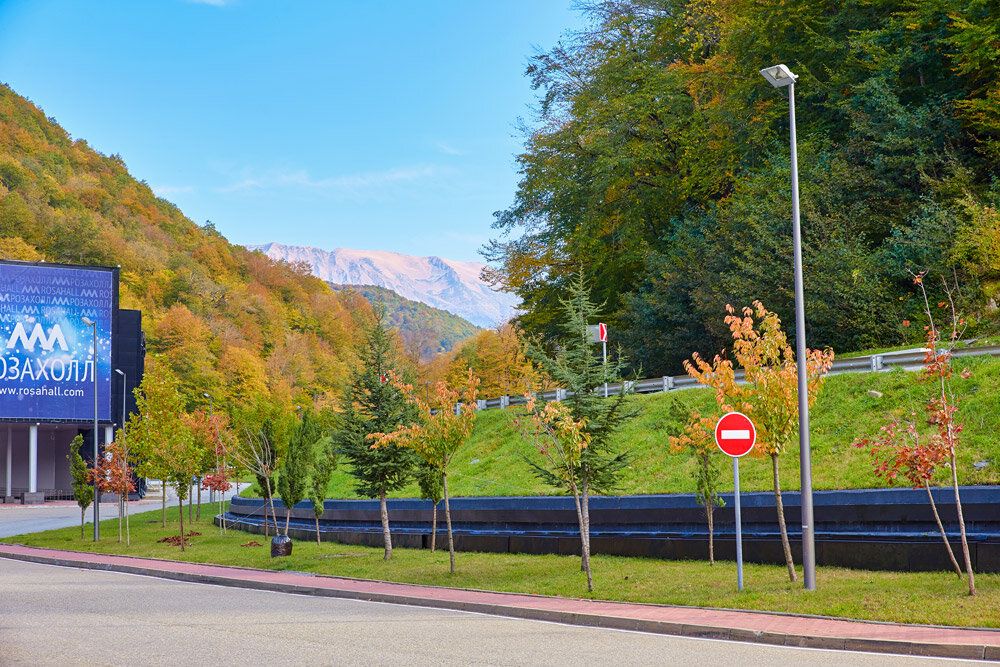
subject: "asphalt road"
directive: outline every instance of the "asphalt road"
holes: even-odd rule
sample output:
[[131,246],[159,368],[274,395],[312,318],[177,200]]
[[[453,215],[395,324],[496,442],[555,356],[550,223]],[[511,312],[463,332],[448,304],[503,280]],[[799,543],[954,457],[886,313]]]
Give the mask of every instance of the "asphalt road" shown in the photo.
[[406,606],[286,594],[170,581],[127,574],[43,565],[0,559],[0,665],[161,665],[256,664],[273,665],[312,664],[556,665],[571,664],[655,665],[670,664],[779,665],[795,664],[876,665],[963,664],[939,659],[815,650],[684,638],[574,626]]
[[[0,504],[0,538],[67,527],[80,525],[80,510],[77,504],[49,504],[42,505],[8,505]],[[161,507],[162,500],[147,500],[129,503],[129,515]],[[105,502],[100,504],[100,517],[102,521],[118,517],[118,507],[116,502]],[[85,511],[85,534],[93,535],[93,504]],[[168,489],[168,502],[172,506],[176,506],[176,496],[172,489]],[[208,493],[203,491],[202,496],[203,503],[208,503]],[[226,494],[227,499],[235,493],[231,491]],[[3,667],[2,656],[0,656],[0,667]],[[207,511],[204,504],[201,511]]]

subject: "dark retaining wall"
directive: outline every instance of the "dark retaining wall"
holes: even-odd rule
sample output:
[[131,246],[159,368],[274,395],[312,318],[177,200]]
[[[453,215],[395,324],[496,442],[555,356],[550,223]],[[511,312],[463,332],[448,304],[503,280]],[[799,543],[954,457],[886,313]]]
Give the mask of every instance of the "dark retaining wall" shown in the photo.
[[[951,568],[924,489],[814,491],[817,564],[825,565],[904,571],[946,570]],[[692,494],[642,496],[600,497],[591,498],[591,541],[593,553],[675,559],[707,559],[707,529],[703,511]],[[573,498],[564,496],[455,498],[450,500],[457,551],[579,554],[579,536]],[[978,572],[1000,572],[1000,486],[963,487],[961,492],[973,566]],[[351,544],[382,546],[378,500],[327,500],[320,524],[322,539]],[[772,492],[742,493],[743,549],[745,562],[784,563]],[[431,502],[402,498],[387,502],[395,547],[430,548]],[[715,555],[721,560],[735,560],[735,532],[732,494],[723,494],[726,505],[715,512]],[[231,526],[263,534],[263,502],[258,499],[235,498],[226,517]],[[961,559],[953,492],[946,487],[932,490],[957,557]],[[801,522],[799,492],[782,494],[794,558],[801,563]],[[290,535],[298,539],[315,539],[314,514],[310,502],[293,507]],[[443,503],[438,510],[438,546],[445,546]],[[284,527],[284,506],[275,501],[280,526]]]

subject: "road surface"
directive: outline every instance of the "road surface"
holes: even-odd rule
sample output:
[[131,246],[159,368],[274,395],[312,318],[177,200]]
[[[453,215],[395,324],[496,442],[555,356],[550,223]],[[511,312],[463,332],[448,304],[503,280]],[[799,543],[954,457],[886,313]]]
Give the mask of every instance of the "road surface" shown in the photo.
[[5,666],[33,665],[162,665],[256,664],[273,665],[328,664],[541,665],[619,664],[637,665],[690,664],[756,665],[819,664],[830,665],[936,665],[964,663],[931,658],[842,652],[695,639],[557,624],[444,610],[187,583],[113,572],[52,566],[0,559],[0,664]]

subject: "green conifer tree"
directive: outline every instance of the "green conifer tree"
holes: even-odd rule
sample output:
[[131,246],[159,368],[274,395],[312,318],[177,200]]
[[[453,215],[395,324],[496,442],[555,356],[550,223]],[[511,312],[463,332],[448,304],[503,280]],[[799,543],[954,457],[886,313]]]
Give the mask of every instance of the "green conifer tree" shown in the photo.
[[292,433],[279,475],[277,487],[286,511],[285,535],[288,536],[291,509],[304,499],[309,488],[309,478],[313,465],[314,457],[313,453],[315,443],[320,439],[321,431],[310,410],[304,409],[302,419]]
[[[614,436],[618,429],[635,416],[636,410],[626,403],[627,390],[605,399],[603,392],[604,384],[621,382],[628,360],[619,352],[605,364],[597,345],[592,342],[588,327],[600,321],[602,305],[596,305],[591,300],[589,285],[581,269],[569,282],[567,298],[561,299],[564,315],[560,328],[562,333],[554,356],[550,356],[538,345],[527,343],[525,352],[557,386],[565,388],[567,396],[563,402],[569,409],[574,420],[584,420],[590,444],[582,451],[576,481],[581,495],[583,522],[581,538],[589,548],[589,494],[594,493],[610,493],[617,488],[616,474],[629,463],[629,453],[617,451]],[[566,478],[529,461],[540,479],[549,485],[559,488],[568,488]]]
[[321,542],[319,527],[319,520],[324,512],[324,506],[327,495],[328,486],[337,462],[336,452],[332,448],[332,440],[327,436],[319,440],[314,447],[314,463],[309,492],[309,498],[313,505],[316,524],[316,533],[317,545]]
[[384,560],[391,559],[392,548],[386,501],[387,494],[406,485],[410,479],[418,457],[411,450],[391,444],[373,449],[369,434],[393,432],[398,425],[412,422],[416,415],[401,391],[388,380],[390,373],[397,371],[397,360],[392,338],[385,326],[383,309],[376,307],[374,321],[356,350],[361,364],[352,372],[343,403],[345,408],[339,429],[334,434],[334,447],[350,464],[356,492],[360,497],[379,498],[385,550]]

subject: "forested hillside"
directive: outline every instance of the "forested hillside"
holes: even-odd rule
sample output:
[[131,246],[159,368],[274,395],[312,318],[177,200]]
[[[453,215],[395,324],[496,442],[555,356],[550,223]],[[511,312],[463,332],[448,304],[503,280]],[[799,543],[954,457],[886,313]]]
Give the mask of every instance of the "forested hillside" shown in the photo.
[[484,251],[494,283],[515,291],[525,300],[521,325],[531,334],[551,335],[569,274],[584,266],[598,302],[606,300],[611,336],[648,375],[682,372],[679,363],[694,351],[714,355],[730,338],[723,321],[725,303],[743,306],[759,298],[791,328],[793,297],[788,100],[758,73],[762,68],[784,62],[799,77],[795,87],[809,346],[845,351],[919,341],[923,332],[903,321],[923,322],[923,303],[908,272],[928,270],[933,302],[942,301],[942,276],[954,284],[957,306],[971,325],[967,335],[996,327],[1000,277],[1000,183],[996,182],[1000,146],[1000,18],[996,3],[979,0],[831,1],[797,0],[606,0],[582,4],[591,26],[531,60],[526,72],[538,92],[537,115],[525,125],[525,151],[518,157],[521,179],[511,205],[496,215],[497,236]]
[[406,348],[417,355],[421,361],[427,361],[439,354],[452,351],[461,343],[475,334],[479,328],[462,318],[446,311],[403,297],[390,289],[369,285],[331,285],[336,291],[352,291],[359,294],[374,306],[379,305],[385,307],[386,323],[399,334]]
[[210,391],[217,406],[228,407],[249,397],[270,396],[278,403],[331,400],[353,358],[352,348],[359,323],[372,317],[368,302],[353,292],[338,293],[300,267],[276,262],[228,242],[209,225],[200,228],[168,202],[155,196],[148,185],[133,178],[118,155],[104,156],[90,148],[84,140],[73,140],[54,120],[6,86],[0,85],[0,258],[121,267],[121,307],[142,309],[150,353],[161,353],[181,379],[189,408],[206,403],[201,393]]

